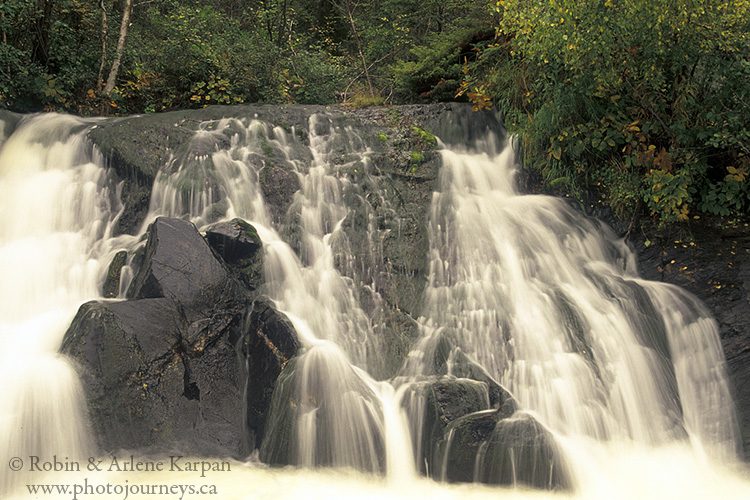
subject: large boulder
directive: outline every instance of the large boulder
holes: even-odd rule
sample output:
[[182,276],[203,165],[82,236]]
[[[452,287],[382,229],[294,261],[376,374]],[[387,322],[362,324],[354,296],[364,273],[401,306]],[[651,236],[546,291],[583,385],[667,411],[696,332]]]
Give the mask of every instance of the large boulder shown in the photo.
[[495,409],[470,414],[455,420],[448,428],[445,437],[438,445],[439,455],[442,459],[436,470],[441,479],[453,482],[479,482],[489,484],[516,486],[520,485],[544,489],[567,489],[572,487],[571,478],[565,467],[565,461],[553,435],[531,415],[520,411],[508,417]]
[[264,281],[263,277],[262,254],[262,243],[254,227],[242,219],[235,218],[230,221],[225,221],[211,225],[206,231],[205,236],[206,240],[213,250],[218,253],[247,289],[253,291]]
[[[270,369],[265,377],[258,366],[277,366],[279,351],[290,357],[296,353],[296,334],[286,319],[266,300],[252,304],[250,288],[256,289],[259,283],[249,283],[246,288],[239,277],[212,249],[192,224],[182,220],[158,218],[150,228],[144,258],[128,292],[128,300],[117,302],[89,302],[80,308],[64,338],[62,350],[79,368],[95,433],[102,450],[126,448],[165,450],[202,455],[244,457],[251,451],[254,439],[248,439],[247,392],[272,392],[278,373]],[[268,398],[253,401],[252,411],[264,416]],[[260,336],[265,342],[252,342],[247,339]],[[243,222],[236,222],[247,231],[252,227]],[[250,253],[252,258],[259,250],[257,244]]]
[[179,219],[157,218],[149,230],[144,261],[135,276],[127,293],[127,298],[135,300],[147,298],[165,297],[183,306],[187,320],[191,322],[215,315],[226,315],[244,307],[247,297],[244,289],[222,261],[218,260],[211,248],[191,222]]
[[411,422],[418,423],[418,427],[413,429],[415,450],[417,457],[417,463],[422,472],[434,477],[438,476],[443,457],[438,445],[444,440],[449,426],[461,417],[492,408],[502,408],[503,415],[510,416],[518,407],[511,395],[503,389],[502,404],[497,401],[491,402],[490,385],[485,381],[481,381],[445,376],[437,379],[432,379],[412,385],[404,400]]
[[247,452],[242,446],[240,389],[242,385],[233,345],[238,333],[231,331],[238,325],[228,322],[190,324],[174,302],[164,297],[111,303],[91,302],[82,306],[65,336],[62,350],[79,366],[93,428],[100,448],[104,451],[122,448],[150,448],[188,453],[241,457]]

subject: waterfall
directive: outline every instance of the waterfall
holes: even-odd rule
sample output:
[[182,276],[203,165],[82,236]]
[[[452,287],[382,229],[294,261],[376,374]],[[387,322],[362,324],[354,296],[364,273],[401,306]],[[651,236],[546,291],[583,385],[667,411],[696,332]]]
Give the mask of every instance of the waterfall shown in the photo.
[[13,134],[0,143],[0,272],[3,282],[0,288],[0,371],[4,381],[4,400],[0,414],[0,459],[7,466],[0,468],[0,488],[20,482],[20,475],[9,470],[7,464],[12,457],[51,456],[78,458],[91,455],[93,443],[87,432],[83,396],[75,370],[58,352],[66,326],[81,303],[98,296],[102,267],[116,251],[119,240],[111,237],[111,224],[119,207],[114,195],[117,186],[102,167],[102,159],[85,140],[82,131],[92,123],[60,115],[32,115],[21,120]]
[[[739,449],[739,428],[715,321],[695,297],[676,287],[639,278],[632,250],[604,224],[586,217],[558,198],[518,193],[516,151],[512,142],[488,133],[471,144],[439,143],[439,176],[427,213],[427,276],[415,323],[419,334],[397,370],[384,354],[389,348],[386,304],[379,280],[388,270],[381,243],[387,234],[372,207],[389,205],[368,133],[320,109],[301,125],[273,124],[254,116],[202,120],[187,143],[175,150],[156,175],[141,235],[158,216],[187,218],[200,230],[237,216],[253,224],[263,242],[265,283],[262,290],[292,322],[303,346],[276,382],[265,438],[255,458],[235,465],[230,475],[212,478],[224,498],[245,498],[253,487],[257,498],[298,498],[304,495],[409,497],[434,494],[446,498],[486,498],[497,495],[498,487],[444,484],[423,478],[477,481],[522,486],[501,491],[511,498],[558,498],[565,493],[526,490],[522,485],[569,487],[573,498],[701,498],[705,495],[741,499],[750,484],[736,469]],[[135,251],[143,242],[139,235],[114,235],[114,225],[122,213],[121,185],[86,133],[103,121],[50,114],[25,116],[9,130],[0,129],[0,277],[0,368],[7,386],[0,416],[0,488],[26,499],[23,486],[40,478],[8,469],[11,459],[39,456],[82,461],[112,450],[97,450],[89,430],[82,390],[74,367],[58,353],[63,335],[80,304],[99,297],[107,267],[118,250]],[[283,169],[294,188],[287,211],[277,212],[264,198],[262,180],[276,169]],[[108,475],[95,480],[177,482],[184,476]],[[431,416],[446,394],[459,395],[461,408],[444,409],[439,423]],[[484,432],[476,447],[460,448],[475,430]],[[302,469],[267,469],[256,462],[294,464]],[[452,476],[459,461],[468,478]],[[350,231],[357,224],[362,235],[357,241]]]
[[436,343],[448,338],[455,349],[478,363],[517,398],[521,408],[531,412],[571,447],[592,439],[612,446],[651,447],[689,439],[704,452],[720,460],[736,460],[739,449],[739,430],[715,322],[695,298],[673,286],[639,279],[632,251],[605,226],[578,213],[559,198],[521,195],[514,190],[515,156],[512,146],[498,148],[491,138],[475,150],[444,148],[439,192],[434,195],[430,215],[430,277],[425,293],[424,334],[407,366],[410,375],[430,373]]

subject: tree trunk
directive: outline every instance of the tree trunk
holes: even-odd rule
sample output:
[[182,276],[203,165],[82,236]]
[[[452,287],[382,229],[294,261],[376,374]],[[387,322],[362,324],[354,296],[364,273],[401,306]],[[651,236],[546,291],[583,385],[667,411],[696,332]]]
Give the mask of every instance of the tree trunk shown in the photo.
[[49,47],[50,23],[53,7],[53,0],[37,0],[36,11],[36,17],[32,26],[34,32],[32,46],[32,60],[37,63],[46,67],[49,56]]
[[[7,37],[5,23],[5,13],[3,12],[1,13],[0,14],[0,25],[1,23],[3,27],[2,40],[3,44],[7,44]],[[6,67],[7,75],[8,78],[10,78],[11,72],[10,63],[8,63]]]
[[350,22],[352,33],[354,37],[360,59],[362,64],[363,70],[368,86],[370,97],[374,97],[374,92],[369,72],[369,68],[362,50],[360,38],[354,21],[353,14],[356,5],[350,0],[344,0],[340,3],[334,3],[337,7],[345,12]]
[[102,40],[102,49],[101,62],[97,79],[97,91],[100,92],[104,85],[104,79],[103,81],[107,57],[107,40],[108,26],[106,9],[104,0],[99,0],[99,4],[102,16],[102,30],[101,34]]
[[114,60],[104,89],[104,94],[110,98],[115,85],[123,52],[125,48],[130,25],[130,21],[133,5],[133,0],[125,0],[125,7],[121,24],[119,37]]

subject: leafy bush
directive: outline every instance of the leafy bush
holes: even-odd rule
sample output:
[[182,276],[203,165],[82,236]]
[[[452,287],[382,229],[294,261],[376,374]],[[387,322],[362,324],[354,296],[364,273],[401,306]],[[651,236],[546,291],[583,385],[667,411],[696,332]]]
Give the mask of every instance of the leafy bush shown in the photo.
[[288,68],[284,73],[286,84],[285,93],[289,101],[304,104],[324,104],[335,102],[338,94],[344,86],[346,71],[343,58],[330,55],[324,52],[313,52],[302,50],[292,55],[286,63]]
[[432,44],[412,47],[408,58],[394,64],[392,70],[394,74],[396,91],[402,100],[413,102],[419,100],[430,102],[437,102],[454,100],[459,91],[463,65],[466,59],[475,55],[465,39],[470,38],[470,33],[462,32],[456,32],[449,36],[438,37]]
[[[502,0],[496,4],[500,18],[496,41],[484,48],[476,60],[466,66],[463,87],[476,89],[471,99],[477,104],[490,97],[506,115],[506,122],[522,135],[527,158],[534,158],[548,180],[568,179],[573,185],[599,184],[609,190],[608,198],[622,202],[623,215],[639,206],[632,201],[641,197],[652,214],[665,221],[685,219],[691,207],[720,214],[747,209],[749,204],[746,172],[750,150],[750,4],[745,0],[627,0],[623,2],[599,1],[551,0],[530,3],[519,0]],[[613,185],[627,171],[625,188]]]

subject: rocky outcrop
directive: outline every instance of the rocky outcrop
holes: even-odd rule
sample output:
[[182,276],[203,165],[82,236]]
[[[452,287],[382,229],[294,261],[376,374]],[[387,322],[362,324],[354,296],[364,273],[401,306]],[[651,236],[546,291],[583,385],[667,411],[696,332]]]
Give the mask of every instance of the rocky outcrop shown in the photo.
[[0,110],[0,146],[4,143],[7,138],[11,135],[22,118],[22,115],[5,110]]
[[729,220],[704,216],[698,223],[659,232],[646,228],[631,241],[638,251],[640,271],[645,278],[678,285],[695,295],[704,302],[716,319],[738,410],[745,460],[750,462],[750,220]]
[[[480,379],[476,380],[445,375],[412,386],[405,399],[412,421],[420,422],[414,436],[421,438],[415,444],[418,463],[422,472],[437,479],[453,482],[477,482],[502,485],[521,485],[545,489],[570,489],[573,483],[565,467],[566,462],[553,435],[532,416],[520,410],[518,404],[511,394],[496,382],[459,350],[454,350],[448,369]],[[438,347],[437,358],[441,357]]]
[[262,243],[254,227],[243,220],[236,218],[232,220],[211,225],[206,231],[205,236],[207,242],[221,257],[248,290],[254,291],[264,281],[262,261]]
[[[81,307],[64,338],[62,351],[69,356],[79,368],[95,433],[103,450],[126,448],[169,450],[202,455],[245,457],[255,442],[248,435],[258,432],[243,419],[247,394],[254,392],[271,392],[280,371],[279,352],[291,358],[297,350],[296,334],[286,319],[266,300],[259,298],[254,301],[252,292],[259,284],[243,285],[253,274],[241,274],[245,267],[240,263],[236,273],[229,266],[258,258],[260,247],[256,240],[250,244],[244,239],[255,232],[245,221],[233,221],[243,230],[234,248],[222,239],[215,252],[189,221],[159,218],[150,227],[143,261],[127,293],[128,300],[117,302],[90,302]],[[256,397],[252,402],[254,412],[263,414],[269,398]],[[263,377],[262,366],[271,366],[270,375]],[[217,255],[223,254],[229,259],[230,265]],[[264,342],[253,341],[261,335]]]
[[520,485],[543,489],[567,489],[571,487],[571,480],[565,468],[565,460],[551,433],[529,414],[518,412],[507,418],[495,409],[466,415],[454,421],[448,429],[444,440],[439,443],[438,452],[443,459],[439,471],[443,479],[456,482],[477,482],[502,485]]
[[121,275],[122,270],[126,263],[128,254],[126,250],[123,250],[116,253],[108,268],[107,274],[102,289],[102,296],[106,298],[114,298],[118,296],[120,292]]

